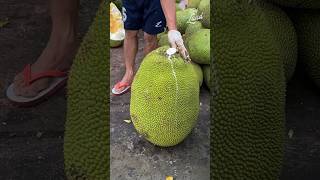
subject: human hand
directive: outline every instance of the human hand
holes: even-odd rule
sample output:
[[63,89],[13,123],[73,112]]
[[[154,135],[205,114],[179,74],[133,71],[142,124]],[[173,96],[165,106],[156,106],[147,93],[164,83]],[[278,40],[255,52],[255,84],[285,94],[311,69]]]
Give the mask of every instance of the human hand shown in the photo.
[[188,52],[184,45],[184,43],[180,32],[176,30],[169,30],[168,34],[168,38],[169,42],[170,43],[172,48],[174,48],[178,50],[180,54],[183,58],[185,60],[188,62],[192,61],[191,60]]

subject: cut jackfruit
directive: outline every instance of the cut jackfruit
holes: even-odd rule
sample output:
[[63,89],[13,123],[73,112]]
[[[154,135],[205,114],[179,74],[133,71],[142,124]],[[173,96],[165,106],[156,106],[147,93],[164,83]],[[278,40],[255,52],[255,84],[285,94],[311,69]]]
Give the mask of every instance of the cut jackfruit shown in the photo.
[[117,7],[114,3],[110,3],[110,47],[117,47],[121,45],[122,45],[125,35],[124,25],[123,22],[121,13]]

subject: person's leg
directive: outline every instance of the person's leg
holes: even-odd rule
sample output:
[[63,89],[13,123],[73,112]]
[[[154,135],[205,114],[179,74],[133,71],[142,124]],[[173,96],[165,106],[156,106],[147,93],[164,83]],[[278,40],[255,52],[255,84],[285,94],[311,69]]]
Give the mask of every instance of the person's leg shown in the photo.
[[[135,58],[137,53],[138,47],[138,31],[136,30],[126,30],[125,34],[124,45],[124,59],[126,71],[121,81],[127,83],[131,84],[134,74],[134,70]],[[120,91],[123,89],[119,89]]]
[[[69,69],[72,63],[73,58],[77,48],[77,40],[78,12],[79,0],[50,0],[50,7],[52,22],[52,29],[49,41],[46,47],[35,63],[32,64],[31,70],[32,74],[46,71],[51,70],[65,70]],[[14,80],[14,92],[18,95],[29,97],[36,96],[38,92],[48,87],[50,80],[48,79],[41,79],[36,81],[31,85],[25,88],[23,81],[22,73],[19,73]]]
[[146,55],[150,52],[157,48],[157,34],[162,33],[165,29],[166,25],[166,21],[161,5],[160,0],[155,0],[151,1],[147,1],[144,5],[144,21],[143,28],[142,28],[144,32],[144,54]]
[[152,35],[145,32],[144,35],[144,54],[145,56],[150,52],[157,48],[158,44],[157,41],[157,37],[156,35]]

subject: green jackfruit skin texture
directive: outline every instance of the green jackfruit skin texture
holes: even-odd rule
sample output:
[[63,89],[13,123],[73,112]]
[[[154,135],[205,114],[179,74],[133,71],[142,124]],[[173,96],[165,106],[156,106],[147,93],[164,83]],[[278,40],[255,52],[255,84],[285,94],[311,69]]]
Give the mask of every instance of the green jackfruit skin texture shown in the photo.
[[185,33],[186,39],[189,39],[187,38],[191,36],[191,35],[199,30],[204,28],[201,23],[200,21],[195,21],[195,22],[188,24],[187,29],[186,27]]
[[123,39],[122,41],[118,41],[112,40],[110,38],[110,47],[115,48],[121,46],[123,42]]
[[142,136],[155,145],[166,147],[175,145],[184,140],[191,131],[196,123],[199,111],[199,82],[195,71],[193,65],[189,63],[185,63],[183,59],[177,54],[169,60],[165,54],[165,53],[169,46],[165,46],[157,49],[148,54],[144,59],[132,83],[130,111],[131,118],[136,129]]
[[280,56],[280,51],[277,46],[273,31],[269,22],[270,16],[255,2],[250,4],[248,0],[216,0],[213,7],[212,36],[212,44],[213,62],[211,66],[211,79],[212,84],[211,89],[212,96],[211,103],[211,137],[210,141],[211,147],[211,179],[236,180],[271,180],[278,179],[280,174],[283,155],[285,108],[285,82],[283,66]]
[[198,14],[202,14],[203,18],[202,17],[201,22],[205,28],[211,28],[210,23],[210,0],[202,0],[199,5],[198,8]]
[[270,21],[269,21],[272,27],[276,40],[278,43],[280,50],[281,54],[281,59],[284,63],[284,67],[286,80],[288,82],[292,77],[295,71],[298,55],[297,38],[296,31],[291,20],[285,12],[279,8],[273,5],[268,3],[261,4],[262,7],[266,14],[270,15]]
[[159,36],[158,46],[162,47],[160,46],[164,46],[168,45],[166,46],[170,45],[168,38],[168,34],[166,33],[162,34]]
[[109,6],[106,2],[102,2],[95,19],[88,31],[82,42],[72,66],[68,83],[68,93],[67,118],[65,126],[64,147],[65,171],[68,180],[105,180],[109,179],[109,78],[109,67],[108,63],[109,53],[109,33],[106,24],[109,24]]
[[190,57],[192,61],[197,63],[200,64],[210,64],[210,29],[200,29],[200,30],[194,33],[188,38],[187,42],[187,46]]
[[191,62],[191,63],[193,66],[195,70],[197,77],[198,77],[199,85],[200,87],[202,85],[204,77],[203,79],[203,72],[201,68],[198,64]]
[[202,0],[188,0],[188,4],[187,7],[190,8],[197,8],[198,6],[201,1]]
[[319,9],[320,7],[320,1],[318,0],[266,0],[282,6],[297,8],[304,8]]
[[318,87],[320,87],[320,53],[319,49],[320,45],[320,32],[319,34],[320,26],[320,14],[319,10],[293,10],[290,14],[296,28],[298,36],[299,52],[299,59],[304,65],[309,76],[311,77]]
[[187,27],[190,22],[188,21],[191,21],[193,16],[194,17],[197,14],[198,10],[194,8],[187,8],[187,9],[179,11],[176,12],[176,19],[177,27],[180,33],[183,34],[184,34]]
[[211,88],[210,81],[210,65],[204,65],[206,66],[202,66],[203,75],[205,83],[209,89]]

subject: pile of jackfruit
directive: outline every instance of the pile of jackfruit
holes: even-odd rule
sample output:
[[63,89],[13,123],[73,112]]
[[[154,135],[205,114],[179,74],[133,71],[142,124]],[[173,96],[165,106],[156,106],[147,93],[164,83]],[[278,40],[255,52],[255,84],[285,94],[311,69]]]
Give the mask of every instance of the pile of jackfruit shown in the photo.
[[211,76],[211,91],[212,95],[211,106],[212,117],[211,130],[211,175],[213,179],[279,179],[282,166],[283,152],[285,141],[285,97],[286,83],[290,80],[294,73],[297,61],[301,61],[307,69],[310,76],[319,87],[320,85],[320,32],[320,1],[315,0],[214,0],[211,19],[212,31],[211,51],[212,55]]

